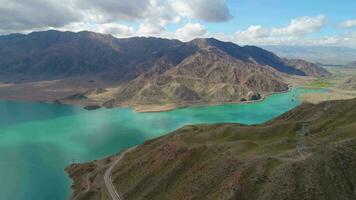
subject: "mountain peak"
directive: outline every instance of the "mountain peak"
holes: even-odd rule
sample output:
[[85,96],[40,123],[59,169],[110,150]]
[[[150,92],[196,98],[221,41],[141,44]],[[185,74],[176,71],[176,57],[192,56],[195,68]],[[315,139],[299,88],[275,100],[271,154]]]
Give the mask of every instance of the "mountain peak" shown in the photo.
[[217,41],[222,42],[217,39],[212,37],[210,38],[196,38],[190,41],[193,42],[208,42],[206,43]]
[[[198,38],[186,43],[176,40],[148,37],[137,37],[121,39],[116,38],[110,35],[86,31],[76,33],[53,30],[47,30],[49,31],[35,32],[25,35],[6,37],[0,37],[0,51],[4,59],[0,59],[0,72],[11,74],[25,73],[47,74],[65,76],[69,74],[74,75],[80,75],[88,73],[109,73],[112,71],[116,71],[131,77],[135,77],[138,72],[133,71],[133,66],[142,65],[148,68],[158,59],[165,55],[175,65],[197,52],[203,50],[207,50],[213,53],[222,52],[231,57],[246,63],[272,67],[281,72],[297,75],[318,75],[315,71],[322,71],[314,66],[299,62],[292,62],[286,63],[286,59],[282,59],[270,52],[257,47],[249,46],[242,47],[234,43],[222,41],[214,38]],[[313,74],[308,74],[303,66],[313,69]],[[294,65],[298,65],[297,69]]]
[[215,38],[197,38],[189,42],[195,45],[199,48],[215,47],[221,49],[226,49],[223,47],[238,47],[240,46],[236,44],[231,42],[226,42],[219,40]]

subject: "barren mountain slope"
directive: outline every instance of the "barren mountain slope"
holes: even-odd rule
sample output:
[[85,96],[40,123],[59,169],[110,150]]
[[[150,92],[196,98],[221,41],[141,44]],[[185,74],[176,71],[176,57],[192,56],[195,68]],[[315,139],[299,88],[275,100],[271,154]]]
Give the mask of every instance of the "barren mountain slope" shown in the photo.
[[130,82],[120,90],[111,102],[116,102],[118,104],[129,102],[129,104],[150,104],[188,102],[224,102],[254,100],[260,99],[260,93],[287,91],[288,87],[273,71],[262,67],[258,65],[240,61],[215,48],[200,51],[187,58],[175,67],[170,67],[166,64],[161,63],[159,66],[163,66],[167,65],[166,70],[162,73],[157,73],[156,68],[148,72],[143,74],[133,81]]
[[283,59],[270,52],[254,46],[246,46],[242,47],[234,43],[220,41],[213,38],[201,38],[186,42],[157,38],[140,37],[121,39],[108,35],[84,31],[80,33],[53,31],[36,32],[25,35],[19,34],[0,36],[0,81],[4,87],[0,87],[0,98],[11,99],[21,99],[83,105],[94,107],[104,106],[108,107],[117,106],[147,106],[151,107],[155,105],[170,104],[172,108],[194,104],[235,102],[261,99],[266,93],[286,91],[288,87],[281,77],[298,75],[303,76],[323,77],[331,75],[326,70],[308,62],[300,60],[291,60]]

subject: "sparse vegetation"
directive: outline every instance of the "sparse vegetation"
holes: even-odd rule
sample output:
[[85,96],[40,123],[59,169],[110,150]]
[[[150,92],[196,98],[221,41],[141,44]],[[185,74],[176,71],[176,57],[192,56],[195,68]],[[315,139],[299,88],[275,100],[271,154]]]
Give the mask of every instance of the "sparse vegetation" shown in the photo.
[[328,88],[334,85],[327,79],[318,79],[316,80],[311,83],[304,85],[304,87],[309,88]]
[[[172,200],[189,199],[254,199],[277,200],[285,199],[294,200],[314,200],[335,199],[352,200],[356,198],[353,187],[356,183],[356,175],[354,171],[356,164],[356,99],[352,100],[326,102],[316,105],[304,104],[293,110],[262,125],[248,126],[237,124],[194,125],[184,127],[168,135],[146,142],[127,155],[123,159],[113,170],[113,181],[119,193],[123,195],[124,199],[132,200],[151,199],[168,199]],[[75,178],[74,189],[83,184],[77,176],[95,176],[102,173],[104,168],[85,173],[87,164],[72,166],[69,172]],[[105,189],[96,182],[97,186],[90,191],[93,196],[103,196]],[[79,199],[89,199],[77,189],[75,193]],[[299,134],[302,129],[304,134]]]

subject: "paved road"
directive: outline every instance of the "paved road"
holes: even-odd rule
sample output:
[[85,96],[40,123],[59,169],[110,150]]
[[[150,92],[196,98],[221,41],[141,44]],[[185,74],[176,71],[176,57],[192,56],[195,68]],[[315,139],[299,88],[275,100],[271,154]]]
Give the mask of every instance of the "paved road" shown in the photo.
[[112,171],[115,166],[119,163],[126,154],[134,150],[137,147],[132,147],[134,148],[131,148],[122,153],[114,162],[106,171],[104,175],[104,179],[106,187],[112,199],[113,200],[122,200],[122,199],[116,190],[113,184],[112,179]]

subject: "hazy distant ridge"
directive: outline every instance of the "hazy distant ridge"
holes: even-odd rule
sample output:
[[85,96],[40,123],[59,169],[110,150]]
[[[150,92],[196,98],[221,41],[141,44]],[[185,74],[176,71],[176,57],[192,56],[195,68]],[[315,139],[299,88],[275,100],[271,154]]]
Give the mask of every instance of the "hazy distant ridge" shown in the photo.
[[350,63],[356,59],[356,49],[345,47],[323,46],[281,46],[278,45],[274,46],[261,46],[264,48],[275,53],[279,56],[289,58],[295,59],[296,58],[300,59],[304,59],[311,62],[317,63],[337,65],[344,65]]

